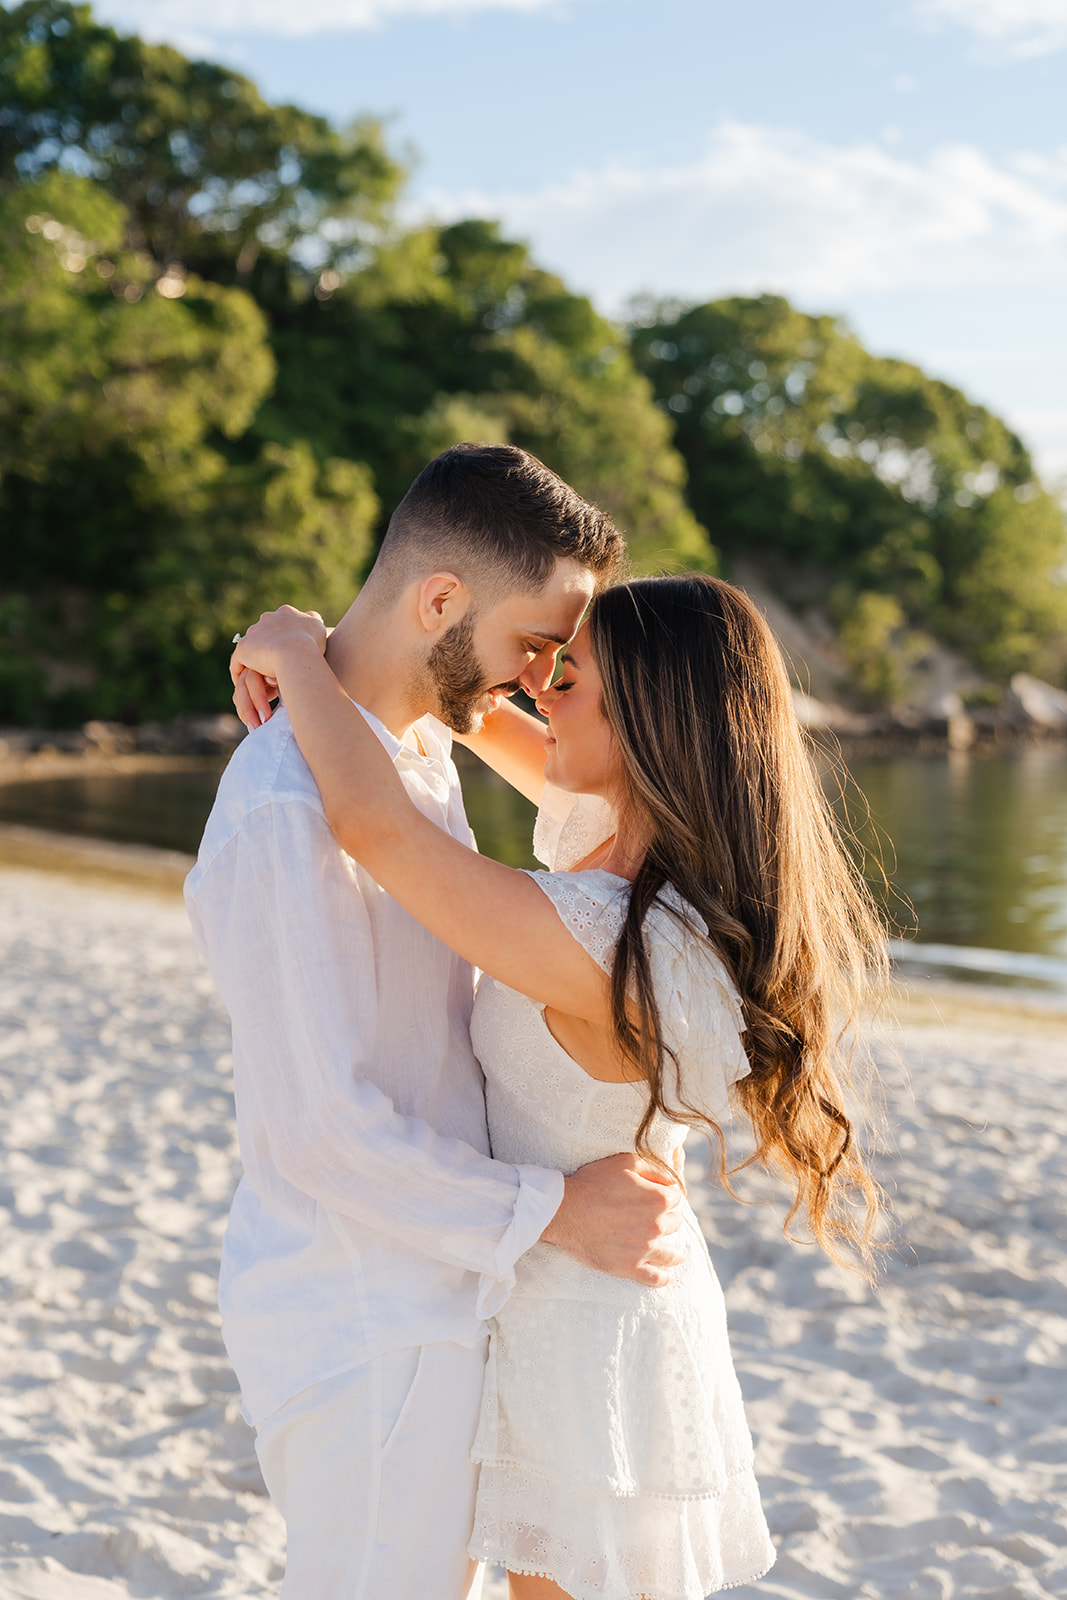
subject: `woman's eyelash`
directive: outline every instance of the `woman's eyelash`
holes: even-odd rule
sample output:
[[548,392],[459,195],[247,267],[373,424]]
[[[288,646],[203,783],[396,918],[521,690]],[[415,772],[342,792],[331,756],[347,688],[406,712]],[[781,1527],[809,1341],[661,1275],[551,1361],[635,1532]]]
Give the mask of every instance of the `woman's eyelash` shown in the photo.
[[573,686],[573,680],[567,682],[560,680],[553,686],[557,692],[565,692]]

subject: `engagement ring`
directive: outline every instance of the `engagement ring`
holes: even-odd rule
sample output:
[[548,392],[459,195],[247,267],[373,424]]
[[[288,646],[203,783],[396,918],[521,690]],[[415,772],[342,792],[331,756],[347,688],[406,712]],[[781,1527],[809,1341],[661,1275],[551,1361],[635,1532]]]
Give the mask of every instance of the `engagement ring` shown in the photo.
[[234,634],[231,643],[235,645],[241,640],[242,636],[239,632]]

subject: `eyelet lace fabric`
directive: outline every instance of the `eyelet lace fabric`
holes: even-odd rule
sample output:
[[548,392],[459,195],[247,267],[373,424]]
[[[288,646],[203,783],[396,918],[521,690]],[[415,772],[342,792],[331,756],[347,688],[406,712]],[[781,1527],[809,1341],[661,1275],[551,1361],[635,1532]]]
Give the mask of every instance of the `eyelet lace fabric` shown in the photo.
[[537,860],[552,870],[570,871],[616,830],[615,814],[609,803],[596,797],[571,794],[546,783],[540,802],[533,835],[533,852]]
[[[723,1297],[695,1217],[686,1205],[682,1225],[687,1257],[667,1289],[648,1289],[586,1268],[553,1246],[537,1244],[516,1263],[516,1289],[493,1323],[481,1416],[474,1448],[480,1479],[471,1555],[551,1579],[577,1600],[695,1600],[759,1577],[774,1561],[753,1473],[751,1443],[729,1350]],[[482,977],[472,1023],[474,1044],[486,1074],[490,1133],[496,1158],[572,1170],[633,1145],[648,1095],[640,1085],[593,1080],[568,1056],[548,1031],[541,1006],[487,977]],[[678,1092],[719,1120],[729,1115],[728,1086],[747,1071],[736,993],[707,943],[705,926],[675,898],[666,897],[648,916],[645,932],[668,1043],[677,1052]],[[606,872],[533,874],[580,945],[608,970],[618,936],[628,886]],[[648,1135],[652,1148],[666,1159],[684,1135],[679,1125],[658,1114]]]

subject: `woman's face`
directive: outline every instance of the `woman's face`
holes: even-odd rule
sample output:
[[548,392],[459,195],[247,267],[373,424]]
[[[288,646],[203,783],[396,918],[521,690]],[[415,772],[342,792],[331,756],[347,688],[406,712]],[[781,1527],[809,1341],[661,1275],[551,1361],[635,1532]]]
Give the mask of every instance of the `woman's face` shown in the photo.
[[588,624],[583,625],[561,657],[562,673],[557,682],[537,697],[537,708],[549,718],[544,774],[547,781],[567,791],[612,798],[619,766],[619,747],[601,711],[601,681],[591,654]]

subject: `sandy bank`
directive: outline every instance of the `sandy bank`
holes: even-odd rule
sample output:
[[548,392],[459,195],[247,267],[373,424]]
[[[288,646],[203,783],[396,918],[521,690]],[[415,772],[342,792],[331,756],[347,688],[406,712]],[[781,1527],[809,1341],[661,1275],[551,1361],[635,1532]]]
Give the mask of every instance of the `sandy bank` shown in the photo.
[[183,883],[196,858],[179,852],[125,843],[116,843],[75,835],[65,835],[26,826],[0,823],[0,871],[27,868],[83,885],[148,891],[173,902],[180,900]]
[[[0,1398],[0,1595],[13,1600],[274,1596],[282,1570],[283,1530],[264,1496],[218,1331],[213,1284],[220,1235],[237,1171],[226,1024],[175,900],[21,868],[0,871],[0,1097],[3,1161],[0,1267],[6,1294]],[[757,1442],[762,1487],[780,1555],[776,1570],[747,1596],[940,1600],[1047,1600],[1067,1593],[1067,1419],[1062,1401],[1067,1383],[1067,1013],[1050,1002],[962,987],[921,986],[898,1008],[900,1020],[880,1044],[890,1142],[878,1158],[900,1243],[876,1292],[781,1239],[781,1206],[739,1206],[704,1183],[693,1187],[727,1294],[738,1366]]]

